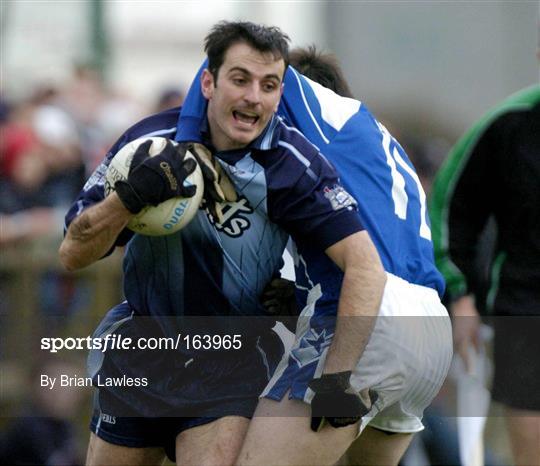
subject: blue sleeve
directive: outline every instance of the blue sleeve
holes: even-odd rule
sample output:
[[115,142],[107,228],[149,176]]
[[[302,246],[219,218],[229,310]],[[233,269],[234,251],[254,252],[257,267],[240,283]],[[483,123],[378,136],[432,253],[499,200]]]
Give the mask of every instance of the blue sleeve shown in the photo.
[[[298,244],[305,244],[322,251],[350,235],[364,229],[357,211],[356,201],[341,186],[337,173],[331,165],[313,148],[307,156],[303,153],[304,158],[300,159],[287,151],[282,151],[274,160],[267,164],[266,172],[268,192],[268,212],[270,220],[278,224],[287,231]],[[264,154],[260,157],[263,165],[262,159],[266,158]]]

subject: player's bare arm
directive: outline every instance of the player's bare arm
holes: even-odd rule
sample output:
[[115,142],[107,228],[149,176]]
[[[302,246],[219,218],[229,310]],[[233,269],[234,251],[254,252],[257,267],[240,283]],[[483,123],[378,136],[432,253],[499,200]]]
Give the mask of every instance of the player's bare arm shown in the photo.
[[103,257],[111,248],[120,232],[125,228],[132,215],[120,200],[116,193],[112,193],[101,202],[87,209],[72,222],[60,247],[59,253],[61,262],[66,269],[71,271],[86,267]]
[[335,335],[330,346],[323,373],[333,373],[352,370],[357,364],[368,341],[378,313],[386,280],[386,275],[375,247],[366,231],[361,231],[350,236],[329,247],[326,251],[327,255],[345,272],[339,302]]
[[335,427],[343,427],[357,423],[368,410],[375,399],[362,399],[362,395],[354,392],[350,384],[350,377],[364,351],[374,327],[378,315],[386,280],[386,275],[377,252],[367,232],[364,230],[349,236],[327,249],[326,254],[344,271],[344,276],[338,306],[335,332],[328,353],[322,375],[309,383],[309,387],[315,392],[311,405],[311,429],[316,432],[320,431],[326,422]]

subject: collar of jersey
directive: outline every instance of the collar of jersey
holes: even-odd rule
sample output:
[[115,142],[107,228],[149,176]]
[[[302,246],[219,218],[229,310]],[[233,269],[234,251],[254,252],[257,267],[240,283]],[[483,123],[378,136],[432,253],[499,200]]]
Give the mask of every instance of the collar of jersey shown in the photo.
[[236,149],[221,151],[216,151],[210,140],[210,136],[208,120],[206,116],[200,120],[197,137],[197,141],[200,142],[210,149],[216,156],[230,164],[234,164],[248,153],[254,150],[261,151],[268,151],[278,148],[279,136],[279,126],[282,120],[277,114],[274,114],[262,133],[246,147]]

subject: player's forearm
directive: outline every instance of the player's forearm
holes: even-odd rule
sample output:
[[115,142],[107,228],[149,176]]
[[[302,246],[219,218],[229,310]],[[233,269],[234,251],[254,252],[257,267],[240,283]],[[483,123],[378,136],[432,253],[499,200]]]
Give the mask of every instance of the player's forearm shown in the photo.
[[59,251],[61,262],[67,270],[76,270],[87,266],[100,259],[110,250],[119,234],[126,226],[132,215],[124,206],[115,193],[113,193],[101,202],[86,210],[73,221],[68,229]]
[[386,281],[386,275],[383,268],[376,250],[366,233],[362,232],[365,237],[354,246],[354,252],[348,256],[342,267],[345,273],[340,296],[335,333],[325,362],[324,373],[331,373],[351,370],[355,367],[363,352],[368,342],[378,314]]

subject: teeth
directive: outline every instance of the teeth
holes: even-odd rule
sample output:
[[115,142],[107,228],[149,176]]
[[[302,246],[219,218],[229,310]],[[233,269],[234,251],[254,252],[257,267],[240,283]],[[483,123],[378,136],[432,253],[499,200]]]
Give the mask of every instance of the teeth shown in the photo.
[[258,115],[256,114],[242,112],[238,111],[234,111],[233,114],[235,117],[237,119],[244,122],[254,123],[258,119]]
[[256,116],[258,115],[249,113],[237,111],[235,112],[238,114],[246,117],[253,118],[258,117]]

